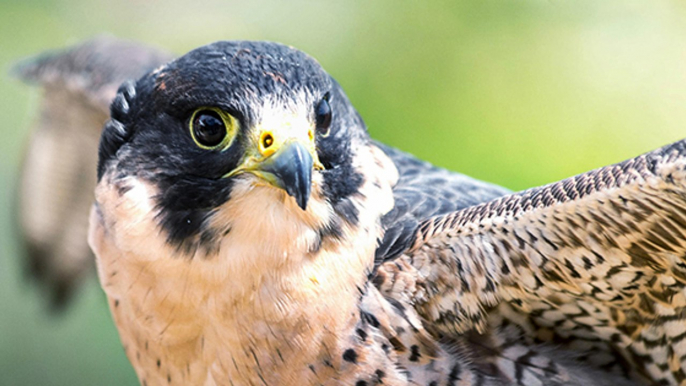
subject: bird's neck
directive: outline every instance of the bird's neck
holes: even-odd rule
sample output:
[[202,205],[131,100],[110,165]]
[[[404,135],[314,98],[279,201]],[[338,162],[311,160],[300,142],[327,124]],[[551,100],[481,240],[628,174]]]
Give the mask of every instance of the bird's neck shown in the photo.
[[[91,217],[91,243],[98,256],[99,275],[128,356],[142,381],[148,384],[168,383],[199,384],[254,384],[315,384],[330,377],[344,349],[341,338],[352,335],[357,318],[360,294],[372,265],[379,231],[379,219],[392,203],[390,184],[379,184],[377,176],[364,182],[357,197],[352,202],[360,211],[357,224],[343,224],[337,237],[322,237],[322,220],[334,214],[314,196],[306,214],[274,188],[244,186],[251,194],[238,194],[212,218],[217,226],[229,221],[232,229],[223,238],[216,254],[188,259],[171,257],[175,252],[157,232],[153,207],[139,198],[154,196],[147,186],[133,184],[124,193],[111,184],[103,184],[96,193],[99,205]],[[107,222],[113,217],[138,220],[124,224]],[[314,373],[311,366],[324,363]]]

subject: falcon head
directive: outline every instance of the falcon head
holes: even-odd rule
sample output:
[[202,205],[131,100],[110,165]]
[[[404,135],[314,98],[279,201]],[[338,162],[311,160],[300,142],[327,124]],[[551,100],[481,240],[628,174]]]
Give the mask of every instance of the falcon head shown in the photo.
[[[355,197],[361,200],[361,187],[365,181],[364,160],[358,157],[360,150],[371,147],[364,123],[334,79],[312,58],[293,48],[269,42],[218,42],[194,50],[145,76],[136,82],[123,84],[112,104],[110,121],[103,132],[99,152],[98,185],[116,186],[119,195],[131,195],[125,207],[137,206],[138,210],[123,215],[126,221],[139,224],[142,220],[129,217],[144,212],[152,215],[157,230],[176,251],[192,256],[200,250],[205,254],[216,253],[221,247],[221,240],[239,227],[239,234],[248,237],[274,238],[282,224],[296,222],[317,234],[308,238],[309,248],[317,250],[326,237],[339,238],[345,233],[343,227],[357,227],[360,207],[354,203]],[[281,234],[296,237],[302,231],[301,227]],[[97,200],[99,205],[107,198],[102,195]]]

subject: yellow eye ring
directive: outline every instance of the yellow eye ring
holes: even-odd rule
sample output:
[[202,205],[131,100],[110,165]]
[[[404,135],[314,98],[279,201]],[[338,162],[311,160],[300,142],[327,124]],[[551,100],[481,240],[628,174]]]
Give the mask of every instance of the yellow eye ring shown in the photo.
[[189,120],[189,131],[193,140],[198,147],[208,150],[227,149],[232,143],[237,131],[237,121],[233,116],[218,108],[214,107],[202,107],[194,111]]

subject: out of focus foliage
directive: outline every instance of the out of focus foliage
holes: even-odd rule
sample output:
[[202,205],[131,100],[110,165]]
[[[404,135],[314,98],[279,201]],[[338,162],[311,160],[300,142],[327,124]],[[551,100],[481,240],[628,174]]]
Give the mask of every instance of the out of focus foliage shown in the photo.
[[[250,1],[198,0],[191,3],[178,0],[68,1],[5,1],[0,2],[0,71],[5,75],[14,61],[46,49],[65,46],[104,32],[153,44],[180,54],[195,47],[219,39],[275,40],[301,48],[317,58],[343,86],[369,126],[374,137],[443,166],[516,189],[538,185],[633,156],[686,135],[686,3],[679,1],[595,0],[439,1],[434,2],[362,1]],[[39,92],[0,73],[0,319],[0,385],[112,385],[135,384],[135,377],[122,351],[102,294],[93,278],[64,315],[50,316],[40,295],[24,281],[20,265],[21,253],[13,224],[13,194],[23,147],[33,121],[37,119]]]

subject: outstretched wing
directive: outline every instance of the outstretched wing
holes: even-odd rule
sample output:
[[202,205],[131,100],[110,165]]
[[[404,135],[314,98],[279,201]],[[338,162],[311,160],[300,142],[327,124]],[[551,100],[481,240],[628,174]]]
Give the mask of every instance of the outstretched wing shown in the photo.
[[393,189],[395,203],[393,209],[381,219],[384,230],[384,237],[376,251],[377,264],[396,257],[410,246],[415,238],[417,228],[420,222],[430,217],[445,214],[478,204],[509,193],[510,191],[502,187],[474,179],[467,176],[440,168],[376,141],[375,145],[383,150],[393,162],[398,170],[399,179]]
[[[436,331],[454,335],[473,329],[483,331],[518,326],[518,332],[531,342],[552,342],[583,350],[600,349],[592,360],[596,366],[613,366],[619,360],[628,363],[627,367],[658,384],[679,384],[686,380],[686,178],[686,139],[638,157],[545,186],[498,198],[491,201],[423,221],[416,230],[412,245],[395,264],[405,264],[416,270],[418,278],[412,293],[418,309]],[[602,350],[610,353],[602,364]]]
[[169,55],[145,46],[108,37],[100,37],[66,50],[47,53],[19,64],[15,70],[16,74],[27,82],[40,84],[44,91],[40,116],[35,126],[25,155],[18,194],[18,217],[28,253],[27,260],[31,272],[47,289],[53,305],[58,306],[67,300],[69,293],[93,264],[93,258],[87,243],[88,215],[96,182],[95,166],[97,162],[98,143],[102,127],[109,116],[109,104],[122,81],[138,77],[171,59]]

